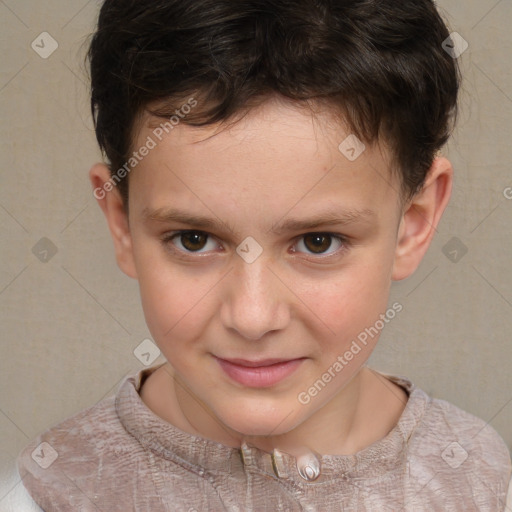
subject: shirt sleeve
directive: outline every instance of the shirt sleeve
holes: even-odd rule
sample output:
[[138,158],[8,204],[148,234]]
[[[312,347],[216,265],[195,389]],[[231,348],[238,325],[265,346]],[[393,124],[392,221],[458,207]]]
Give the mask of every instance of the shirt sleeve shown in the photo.
[[28,492],[25,488],[22,483],[19,484],[11,497],[12,504],[12,508],[8,509],[11,512],[45,512],[37,504],[32,498]]
[[7,472],[2,474],[0,480],[0,495],[3,495],[3,491],[7,492],[0,501],[0,512],[44,512],[32,498],[24,486],[16,467],[13,463],[12,467],[8,467]]
[[506,502],[505,509],[506,511],[511,510],[512,510],[512,478],[509,484]]

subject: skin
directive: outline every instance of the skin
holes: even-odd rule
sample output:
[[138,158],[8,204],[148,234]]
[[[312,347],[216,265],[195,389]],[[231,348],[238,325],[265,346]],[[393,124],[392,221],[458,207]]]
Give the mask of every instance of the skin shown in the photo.
[[[422,191],[403,205],[398,177],[390,171],[390,158],[384,145],[367,146],[362,155],[351,163],[337,148],[349,133],[325,110],[314,115],[285,100],[271,99],[234,124],[193,127],[180,123],[131,171],[128,216],[116,188],[98,200],[109,224],[120,269],[138,281],[146,320],[154,340],[169,363],[152,373],[141,390],[142,399],[157,415],[185,431],[235,447],[245,441],[267,451],[277,448],[297,455],[310,449],[323,454],[352,454],[384,437],[396,424],[408,399],[403,389],[369,369],[365,364],[377,342],[377,335],[305,406],[297,399],[346,351],[361,332],[373,325],[387,309],[391,281],[407,278],[417,268],[428,247],[451,193],[452,167],[446,158],[435,158]],[[214,357],[259,360],[267,358],[305,358],[295,372],[274,386],[256,389],[240,385],[226,375]],[[272,228],[291,218],[310,220],[328,209],[356,217],[342,223],[279,233]],[[219,226],[208,229],[173,221],[151,218],[172,207],[219,221]],[[247,236],[254,238],[264,251],[253,263],[246,263],[235,250]],[[161,121],[145,114],[138,128],[134,147],[141,147]],[[98,163],[89,171],[93,188],[103,187],[110,177],[107,166]],[[178,230],[195,230],[209,235],[196,241],[173,235]],[[319,249],[304,234],[330,234]],[[373,214],[353,216],[355,211]]]

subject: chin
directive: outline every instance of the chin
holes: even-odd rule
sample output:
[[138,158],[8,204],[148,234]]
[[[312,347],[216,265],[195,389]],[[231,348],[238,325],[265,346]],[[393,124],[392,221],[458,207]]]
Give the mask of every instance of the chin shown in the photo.
[[283,415],[282,413],[275,414],[269,413],[253,413],[241,414],[239,411],[236,417],[228,416],[223,419],[223,423],[233,430],[244,436],[260,436],[264,437],[271,436],[278,436],[286,434],[295,428],[301,422],[296,414]]

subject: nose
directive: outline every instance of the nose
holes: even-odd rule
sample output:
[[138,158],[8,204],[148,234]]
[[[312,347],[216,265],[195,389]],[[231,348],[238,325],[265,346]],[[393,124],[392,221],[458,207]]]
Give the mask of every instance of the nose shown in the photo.
[[233,329],[246,339],[255,340],[261,339],[266,333],[283,329],[287,326],[290,320],[289,306],[286,299],[287,290],[267,261],[261,257],[254,262],[249,264],[242,260],[237,262],[226,284],[229,287],[221,308],[221,318],[224,326],[229,329]]

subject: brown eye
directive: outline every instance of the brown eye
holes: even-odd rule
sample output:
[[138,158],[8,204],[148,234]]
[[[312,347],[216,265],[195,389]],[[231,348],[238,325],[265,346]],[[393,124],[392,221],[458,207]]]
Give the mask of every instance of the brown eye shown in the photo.
[[183,246],[189,251],[197,251],[203,249],[209,237],[205,234],[200,232],[185,232],[180,235],[180,240]]
[[[304,248],[306,248],[304,252],[315,255],[330,255],[335,253],[345,245],[345,240],[342,236],[334,235],[327,233],[311,233],[309,234],[303,235],[297,245],[302,247],[300,252],[303,252]],[[333,245],[334,240],[334,250],[327,252]]]
[[331,246],[331,237],[327,235],[319,234],[311,234],[304,237],[306,247],[313,252],[323,253],[325,251]]
[[[202,254],[218,247],[213,238],[206,233],[199,231],[179,231],[173,233],[165,234],[162,238],[162,242],[167,248],[176,252],[188,254],[194,254],[192,253]],[[209,243],[211,247],[207,247]],[[202,250],[206,247],[206,251]]]

